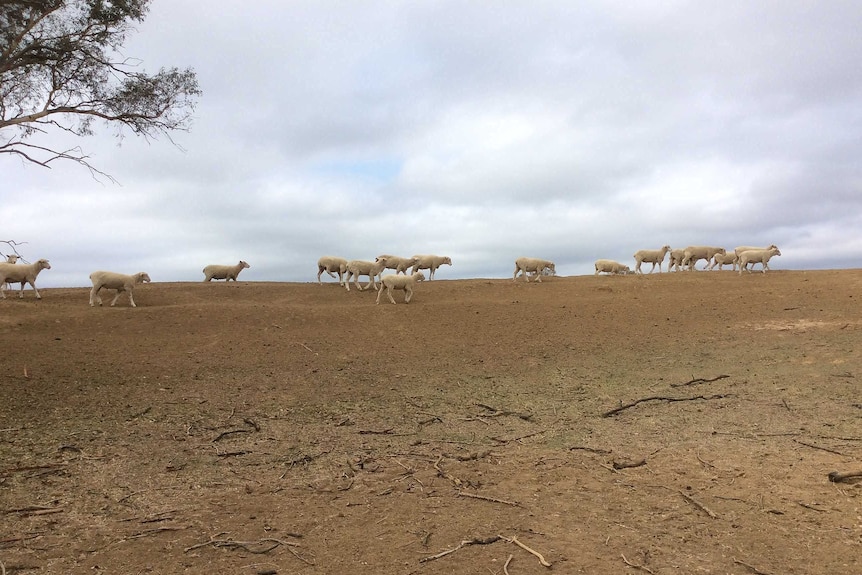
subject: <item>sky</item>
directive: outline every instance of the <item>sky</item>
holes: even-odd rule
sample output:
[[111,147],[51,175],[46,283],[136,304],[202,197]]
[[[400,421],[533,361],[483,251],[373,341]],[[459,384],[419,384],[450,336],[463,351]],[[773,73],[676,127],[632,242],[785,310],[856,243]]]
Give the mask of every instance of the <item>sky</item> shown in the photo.
[[[39,287],[87,287],[90,271],[148,272],[154,281],[202,281],[204,265],[249,262],[241,281],[315,282],[320,255],[370,260],[383,253],[448,255],[454,264],[440,268],[434,279],[511,278],[517,256],[550,258],[561,276],[592,274],[595,259],[614,259],[634,267],[634,251],[661,247],[779,245],[782,255],[770,261],[771,269],[853,269],[862,263],[862,5],[856,0],[693,1],[677,0],[390,1],[260,0],[248,4],[224,1],[154,0],[146,20],[127,41],[122,52],[151,74],[161,67],[193,67],[202,89],[190,131],[149,142],[98,124],[96,136],[77,140],[95,166],[118,181],[98,180],[75,163],[55,164],[52,170],[0,155],[0,239],[26,242],[17,249],[29,261],[47,257],[53,266],[39,275]],[[47,134],[38,142],[52,145],[69,143],[63,134]]]

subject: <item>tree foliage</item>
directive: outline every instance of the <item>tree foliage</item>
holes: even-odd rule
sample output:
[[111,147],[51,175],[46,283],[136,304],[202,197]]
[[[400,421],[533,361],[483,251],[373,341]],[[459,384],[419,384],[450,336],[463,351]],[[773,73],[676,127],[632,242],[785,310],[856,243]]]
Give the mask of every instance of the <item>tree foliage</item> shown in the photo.
[[33,135],[59,130],[81,137],[92,135],[94,121],[103,121],[117,129],[116,135],[121,138],[126,130],[148,139],[165,135],[170,141],[172,132],[188,130],[196,98],[201,94],[193,69],[163,68],[151,75],[139,69],[136,61],[121,56],[122,45],[136,24],[144,21],[151,0],[0,0],[0,153],[15,154],[27,161],[47,167],[58,159],[75,161],[98,173],[80,148],[54,149],[33,142]]

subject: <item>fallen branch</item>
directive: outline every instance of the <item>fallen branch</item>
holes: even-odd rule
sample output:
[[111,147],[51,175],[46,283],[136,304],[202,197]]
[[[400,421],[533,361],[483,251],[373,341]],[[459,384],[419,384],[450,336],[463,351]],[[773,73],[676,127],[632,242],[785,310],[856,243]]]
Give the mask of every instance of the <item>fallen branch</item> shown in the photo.
[[186,527],[159,527],[145,530],[136,534],[129,536],[128,539],[134,539],[156,534],[161,532],[172,531],[178,531],[183,530],[188,528]]
[[219,441],[225,437],[235,434],[242,433],[249,433],[253,430],[249,429],[237,429],[225,431],[221,433],[211,441],[214,443]]
[[531,433],[517,437],[508,439],[497,437],[491,437],[492,440],[502,444],[506,444],[515,441],[519,441],[531,437],[545,433],[545,430],[535,432]]
[[64,512],[65,510],[61,508],[56,508],[40,506],[32,506],[28,507],[8,510],[3,513],[8,514],[17,514],[23,516],[37,516]]
[[625,410],[636,406],[642,403],[650,401],[655,401],[678,402],[700,400],[709,400],[726,398],[732,396],[729,394],[714,394],[716,395],[707,396],[701,395],[689,397],[681,397],[653,396],[640,399],[630,403],[613,409],[603,413],[602,417],[606,418],[612,416]]
[[846,482],[853,478],[862,477],[862,470],[857,471],[843,472],[834,471],[828,474],[829,481],[835,483],[842,482]]
[[463,540],[456,548],[449,549],[434,555],[420,559],[419,562],[422,563],[438,559],[453,553],[466,546],[475,545],[485,545],[493,543],[502,539],[499,535],[481,539]]
[[699,378],[695,378],[685,383],[673,384],[669,385],[672,387],[682,387],[702,383],[707,383],[731,377],[728,375],[720,375],[716,377],[709,379]]
[[505,563],[503,567],[504,575],[510,575],[508,571],[508,566],[510,562],[511,562],[513,558],[513,554],[510,554]]
[[652,570],[642,565],[631,563],[622,553],[621,556],[625,564],[636,569],[644,571],[651,574],[655,574]]
[[490,497],[477,494],[473,494],[462,491],[458,491],[458,496],[460,496],[492,502],[504,504],[518,507],[522,506],[518,502],[514,502]]

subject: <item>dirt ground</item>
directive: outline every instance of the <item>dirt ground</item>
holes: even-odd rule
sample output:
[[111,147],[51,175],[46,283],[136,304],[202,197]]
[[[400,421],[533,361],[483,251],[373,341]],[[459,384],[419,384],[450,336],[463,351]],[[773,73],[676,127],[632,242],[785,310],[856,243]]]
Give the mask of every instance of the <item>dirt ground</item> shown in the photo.
[[549,278],[540,284],[488,279],[424,282],[409,305],[374,304],[374,293],[342,290],[336,283],[153,283],[136,289],[136,310],[122,296],[116,308],[89,308],[87,288],[43,289],[41,302],[30,292],[0,302],[0,340],[4,363],[0,383],[0,561],[6,573],[460,574],[617,573],[688,574],[854,574],[862,572],[862,482],[830,482],[828,473],[862,471],[862,270],[779,271],[741,276],[729,271],[664,273],[642,276]]

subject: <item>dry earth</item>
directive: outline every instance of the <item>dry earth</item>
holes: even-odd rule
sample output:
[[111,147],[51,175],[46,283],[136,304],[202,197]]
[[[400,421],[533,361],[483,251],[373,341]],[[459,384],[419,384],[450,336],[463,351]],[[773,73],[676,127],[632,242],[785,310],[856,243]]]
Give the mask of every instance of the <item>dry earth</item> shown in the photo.
[[308,283],[154,283],[135,290],[138,307],[89,308],[87,289],[45,289],[38,303],[31,292],[0,302],[0,340],[4,356],[0,387],[0,561],[6,573],[463,574],[614,573],[853,574],[862,572],[862,483],[829,481],[828,473],[862,471],[862,270],[736,274],[732,272],[655,273],[649,276],[552,278],[541,284],[494,279],[424,282],[409,305],[374,304],[375,295]]

